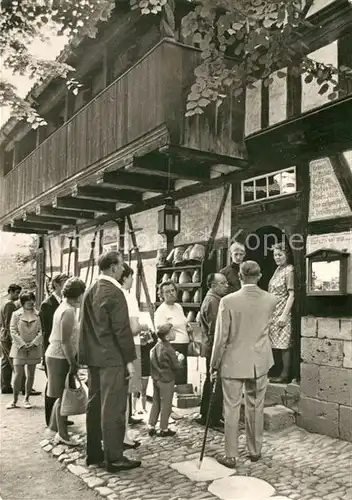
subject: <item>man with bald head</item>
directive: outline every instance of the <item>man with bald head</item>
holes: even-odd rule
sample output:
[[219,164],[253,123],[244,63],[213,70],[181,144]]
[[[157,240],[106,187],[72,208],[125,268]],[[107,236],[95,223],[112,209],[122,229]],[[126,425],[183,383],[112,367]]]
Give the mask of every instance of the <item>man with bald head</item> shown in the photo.
[[216,323],[214,344],[210,363],[212,372],[215,376],[220,375],[222,381],[225,421],[225,456],[218,458],[219,463],[230,468],[235,468],[238,455],[238,433],[243,387],[245,398],[245,418],[246,440],[250,460],[254,462],[260,459],[261,455],[264,421],[264,400],[268,382],[268,372],[273,363],[272,351],[269,336],[269,321],[277,303],[277,297],[259,288],[257,284],[261,276],[261,269],[256,261],[247,261],[241,264],[239,276],[241,281],[242,287],[239,291],[232,293],[221,299]]
[[[216,321],[221,298],[227,293],[227,279],[222,273],[213,273],[208,276],[207,281],[208,291],[201,306],[200,313],[200,320],[202,331],[202,342],[203,354],[206,359],[206,379],[203,386],[202,397],[199,417],[194,420],[199,424],[205,426],[212,388],[210,368],[210,361],[213,345]],[[221,384],[218,384],[212,407],[210,424],[213,428],[221,426],[223,404],[222,401],[222,393]]]

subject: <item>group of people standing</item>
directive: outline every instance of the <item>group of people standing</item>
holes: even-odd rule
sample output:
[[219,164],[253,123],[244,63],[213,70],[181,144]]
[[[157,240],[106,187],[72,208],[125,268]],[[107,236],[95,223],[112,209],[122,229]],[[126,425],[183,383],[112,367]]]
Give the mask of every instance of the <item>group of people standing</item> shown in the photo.
[[289,262],[289,252],[284,244],[276,244],[272,249],[277,268],[269,282],[268,293],[257,286],[261,278],[261,269],[256,261],[245,261],[245,246],[235,241],[230,248],[232,263],[218,273],[207,276],[209,290],[201,306],[200,317],[206,361],[206,378],[203,388],[200,415],[195,421],[201,425],[205,424],[210,402],[212,383],[216,383],[210,411],[210,424],[215,427],[225,426],[225,456],[218,457],[219,462],[230,468],[235,468],[238,455],[238,432],[243,389],[245,398],[245,425],[249,458],[253,461],[260,460],[261,453],[264,418],[264,400],[269,379],[268,374],[274,364],[273,351],[277,350],[281,351],[281,374],[277,377],[271,377],[270,381],[277,383],[287,382],[289,377],[290,361],[290,351],[292,340],[291,313],[294,300],[294,286],[293,267]]
[[[13,287],[9,291],[9,302],[14,303],[19,298],[22,307],[18,311],[14,305],[2,308],[2,344],[7,340],[7,359],[12,359],[15,374],[13,400],[7,408],[16,408],[23,378],[23,366],[28,366],[25,393],[25,407],[30,408],[29,397],[32,391],[35,368],[40,361],[42,348],[45,352],[44,365],[48,380],[45,392],[45,417],[47,426],[55,433],[55,441],[74,446],[66,428],[71,423],[61,413],[61,399],[68,375],[72,383],[80,365],[87,366],[89,395],[86,415],[87,433],[87,464],[98,464],[113,472],[139,467],[142,462],[124,457],[124,450],[138,447],[140,443],[130,438],[127,426],[138,397],[142,393],[142,407],[146,409],[146,390],[149,374],[153,380],[153,401],[148,424],[148,435],[166,437],[176,434],[169,426],[175,384],[187,383],[187,346],[192,336],[192,330],[177,299],[177,287],[171,280],[161,283],[159,291],[162,302],[154,315],[155,333],[139,321],[138,302],[130,292],[134,273],[118,252],[109,252],[99,256],[98,265],[100,273],[95,283],[87,290],[82,280],[61,274],[52,279],[53,292],[36,312],[34,295]],[[257,286],[262,272],[255,261],[245,261],[245,247],[236,241],[230,248],[232,263],[218,273],[208,275],[208,292],[201,306],[200,317],[202,332],[203,353],[206,359],[206,374],[198,423],[204,426],[214,382],[215,393],[211,410],[211,425],[215,427],[225,425],[225,456],[218,458],[221,464],[235,468],[238,452],[237,436],[243,388],[245,393],[247,446],[252,461],[260,459],[263,428],[264,397],[268,382],[268,373],[273,363],[272,349],[280,349],[282,353],[282,373],[275,381],[285,381],[288,377],[291,336],[291,311],[294,299],[293,268],[288,262],[286,249],[280,244],[272,249],[278,267],[270,281],[268,293]],[[2,364],[2,384],[10,384],[8,374]],[[160,431],[155,429],[160,415]]]

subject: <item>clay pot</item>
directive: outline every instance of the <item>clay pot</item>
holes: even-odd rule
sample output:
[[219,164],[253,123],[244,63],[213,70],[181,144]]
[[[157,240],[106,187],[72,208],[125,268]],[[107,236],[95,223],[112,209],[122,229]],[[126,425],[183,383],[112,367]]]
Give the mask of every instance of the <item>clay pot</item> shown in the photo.
[[179,283],[182,284],[187,284],[192,282],[191,277],[189,273],[185,271],[182,271],[179,278]]
[[173,272],[172,276],[171,274],[171,279],[174,283],[178,283],[179,273],[175,272]]
[[182,302],[185,303],[190,302],[191,300],[191,296],[189,291],[185,290],[182,294]]
[[170,274],[166,273],[165,273],[162,278],[161,282],[164,283],[162,282],[169,281],[171,279]]
[[201,301],[201,290],[198,289],[195,293],[193,299],[193,303],[200,303]]
[[167,250],[163,248],[164,249],[158,249],[157,252],[157,267],[163,267],[166,265],[167,251]]
[[190,254],[192,250],[193,246],[194,245],[190,245],[190,247],[189,245],[183,255],[183,261],[187,261],[190,260]]
[[205,248],[203,245],[199,244],[195,244],[190,253],[190,260],[198,261],[201,262],[204,260],[205,254]]
[[173,259],[173,265],[179,265],[183,263],[183,255],[185,251],[185,248],[183,247],[177,247],[174,252]]
[[167,257],[166,260],[167,265],[172,265],[175,248],[174,250],[173,248]]
[[190,322],[194,322],[195,320],[195,313],[194,311],[190,311],[187,316],[187,321]]
[[196,269],[198,270],[195,270],[192,276],[192,283],[197,283],[201,281],[201,276],[200,269]]

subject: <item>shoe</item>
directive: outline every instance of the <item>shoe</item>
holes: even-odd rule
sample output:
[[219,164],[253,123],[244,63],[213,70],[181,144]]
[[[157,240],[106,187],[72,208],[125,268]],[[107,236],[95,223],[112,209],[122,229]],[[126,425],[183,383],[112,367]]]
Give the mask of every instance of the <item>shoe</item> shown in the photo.
[[134,425],[142,424],[143,423],[143,419],[139,418],[134,418],[136,417],[131,416],[128,421],[129,424]]
[[89,468],[90,465],[96,465],[99,467],[104,467],[104,459],[103,455],[99,458],[86,458],[86,464]]
[[28,401],[24,401],[24,408],[29,409],[33,408],[32,407],[31,403],[27,400]]
[[54,443],[57,444],[64,444],[68,446],[77,446],[78,443],[75,442],[70,440],[67,440],[63,438],[58,434],[60,433],[56,433],[55,437],[54,438]]
[[66,425],[68,426],[70,426],[74,425],[74,422],[70,420],[67,420]]
[[159,434],[157,435],[160,437],[172,437],[176,435],[176,432],[169,429],[165,430],[167,431],[160,430]]
[[148,431],[149,436],[152,437],[156,435],[156,429],[154,428],[149,428]]
[[223,456],[221,457],[217,457],[217,459],[218,463],[226,467],[231,469],[235,469],[236,467],[236,459],[233,457],[229,457]]
[[1,394],[13,394],[13,390],[12,387],[8,387],[10,388],[5,388],[1,389]]
[[193,420],[196,424],[204,426],[206,423],[206,419],[202,416],[201,415],[197,417]]
[[125,450],[132,449],[137,449],[141,444],[140,442],[135,440],[133,444],[125,443],[123,443],[123,447]]
[[247,458],[250,458],[248,459],[252,462],[258,462],[261,458],[261,454],[257,455],[248,455]]
[[223,431],[224,429],[224,423],[220,421],[216,422],[212,422],[210,423],[210,427],[215,430]]
[[19,408],[19,406],[14,402],[12,402],[6,405],[6,409],[12,409]]
[[270,381],[271,383],[284,384],[288,383],[288,379],[289,378],[280,376],[278,377],[274,377],[270,378]]
[[[32,392],[31,390],[30,396],[38,396],[42,394],[40,391],[35,391],[37,390],[32,389]],[[21,391],[22,395],[25,395],[25,391],[23,390]]]
[[42,394],[42,392],[34,390],[33,388],[30,394],[32,396],[38,396]]
[[120,460],[112,462],[106,463],[105,466],[106,470],[111,473],[127,470],[129,470],[137,468],[141,466],[141,461],[128,459],[128,458],[123,456]]

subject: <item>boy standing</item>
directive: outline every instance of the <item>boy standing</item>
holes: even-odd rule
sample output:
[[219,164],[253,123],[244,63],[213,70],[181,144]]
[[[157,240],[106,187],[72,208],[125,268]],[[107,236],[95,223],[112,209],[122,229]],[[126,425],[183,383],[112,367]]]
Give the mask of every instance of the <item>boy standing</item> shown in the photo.
[[159,341],[153,348],[150,353],[151,365],[151,376],[153,380],[153,401],[149,419],[149,427],[148,432],[150,436],[154,436],[156,433],[155,427],[160,413],[160,431],[159,436],[164,437],[173,436],[177,433],[168,428],[169,419],[172,409],[172,402],[174,391],[176,374],[179,368],[179,364],[184,360],[184,355],[174,351],[170,343],[176,338],[171,324],[166,324],[159,327],[157,334]]

